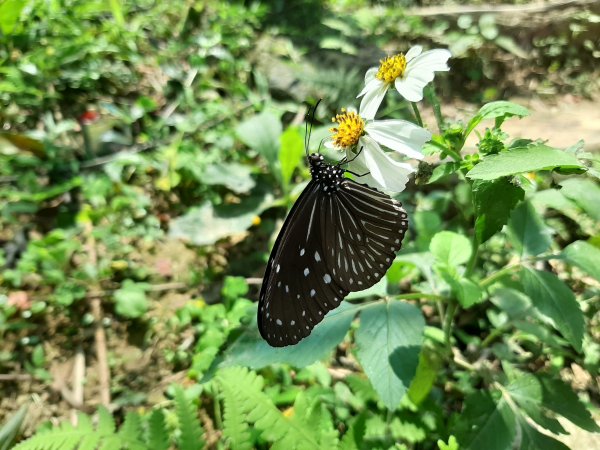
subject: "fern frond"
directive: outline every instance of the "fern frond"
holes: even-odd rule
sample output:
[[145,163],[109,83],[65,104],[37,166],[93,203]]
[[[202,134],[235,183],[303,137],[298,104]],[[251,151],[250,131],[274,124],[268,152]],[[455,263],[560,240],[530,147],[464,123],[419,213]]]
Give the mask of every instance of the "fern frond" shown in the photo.
[[[268,397],[262,391],[263,382],[261,377],[244,368],[232,367],[220,371],[217,378],[222,390],[229,392],[224,398],[225,413],[229,414],[231,408],[238,408],[238,414],[246,416],[246,421],[253,424],[256,429],[260,431],[263,438],[273,443],[272,449],[292,449],[290,448],[305,449],[325,448],[319,440],[319,431],[311,428],[304,418],[295,416],[289,418],[283,415]],[[238,399],[237,403],[227,402],[232,395]]]
[[197,409],[193,403],[186,398],[182,389],[178,388],[175,392],[175,403],[181,434],[179,438],[179,450],[197,450],[203,448],[205,444],[203,437],[203,431],[197,416]]
[[358,416],[353,422],[342,438],[340,442],[339,450],[357,450],[361,448],[363,444],[365,431],[366,431],[366,415],[363,413]]
[[221,392],[222,399],[225,406],[223,425],[223,430],[224,436],[228,439],[229,447],[236,449],[244,450],[253,448],[253,444],[249,428],[242,410],[242,404],[241,400],[228,385],[223,385]]
[[152,450],[168,450],[170,446],[169,434],[166,428],[164,413],[160,410],[154,410],[151,415],[148,421],[148,437],[147,441],[152,444]]
[[129,414],[121,430],[117,434],[113,417],[105,408],[101,407],[98,411],[98,424],[95,429],[90,418],[84,414],[79,414],[76,428],[68,422],[63,422],[59,426],[49,429],[45,429],[15,446],[13,450],[118,450],[124,448],[131,450],[142,450],[148,448],[140,439],[141,426],[138,414]]

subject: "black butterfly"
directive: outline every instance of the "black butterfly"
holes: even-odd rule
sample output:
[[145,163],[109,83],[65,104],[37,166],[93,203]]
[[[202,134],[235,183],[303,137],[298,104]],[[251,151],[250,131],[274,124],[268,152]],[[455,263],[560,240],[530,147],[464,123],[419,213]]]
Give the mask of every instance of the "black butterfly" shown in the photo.
[[363,290],[373,285],[382,278],[394,260],[408,226],[407,215],[398,202],[382,192],[344,177],[345,169],[326,163],[319,153],[308,156],[312,178],[290,212],[277,238],[268,263],[259,298],[258,325],[261,335],[271,346],[280,347],[295,344],[308,335],[330,310],[335,309],[349,292]]

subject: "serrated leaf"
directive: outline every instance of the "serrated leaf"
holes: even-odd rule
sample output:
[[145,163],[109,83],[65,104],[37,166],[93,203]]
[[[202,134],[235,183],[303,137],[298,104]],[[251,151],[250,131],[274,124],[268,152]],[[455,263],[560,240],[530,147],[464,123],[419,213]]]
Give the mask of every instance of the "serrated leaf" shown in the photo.
[[591,432],[600,432],[600,428],[584,405],[570,387],[561,380],[557,379],[550,379],[545,377],[541,379],[543,395],[543,406],[564,417],[579,427]]
[[251,175],[252,171],[250,167],[237,163],[218,163],[207,166],[203,172],[201,181],[206,184],[211,185],[222,185],[239,194],[248,192],[255,187],[255,182]]
[[579,353],[582,348],[583,333],[585,328],[584,316],[573,293],[565,283],[552,273],[524,267],[521,271],[521,280],[523,284],[524,292],[528,295],[536,309],[550,320],[553,325],[569,342]]
[[578,205],[591,217],[596,221],[600,220],[600,186],[593,180],[580,177],[567,179],[561,182],[562,189],[560,191],[565,197],[571,200]]
[[203,432],[197,414],[197,408],[191,401],[187,399],[182,388],[178,387],[175,391],[175,404],[179,426],[180,434],[178,440],[178,448],[181,450],[194,450],[199,448],[203,448],[204,443]]
[[574,156],[559,149],[549,147],[543,144],[534,144],[529,146],[511,149],[495,154],[487,156],[480,161],[472,170],[467,173],[467,177],[472,179],[491,180],[507,176],[528,172],[547,170],[562,169],[578,169],[585,170],[585,166]]
[[485,242],[502,228],[507,222],[511,212],[519,201],[523,200],[524,196],[523,189],[513,184],[506,178],[498,178],[500,179],[490,181],[480,180],[475,180],[472,187],[474,208],[476,217],[475,228],[476,237],[480,243]]
[[478,112],[470,121],[466,128],[464,135],[465,139],[481,121],[487,119],[498,119],[503,120],[506,118],[515,116],[518,117],[524,117],[529,115],[529,111],[524,107],[520,105],[506,101],[494,101],[482,106]]
[[508,225],[508,237],[514,246],[522,256],[527,255],[535,256],[549,249],[551,243],[550,232],[529,201],[525,201],[516,207],[511,214]]
[[461,450],[511,450],[516,432],[516,417],[504,399],[494,400],[489,392],[477,392],[467,397],[465,401],[465,407],[461,415],[460,428],[457,434]]
[[317,325],[309,336],[293,346],[277,348],[269,346],[260,335],[257,328],[255,314],[253,314],[253,320],[237,340],[223,352],[221,359],[216,362],[216,367],[225,367],[240,365],[255,369],[261,368],[271,364],[286,363],[296,367],[304,367],[328,355],[331,351],[345,336],[355,315],[363,306],[359,304],[352,304],[344,301],[337,309],[329,312],[321,323]]
[[364,413],[360,413],[352,423],[342,438],[340,442],[339,450],[358,450],[363,448],[364,437],[366,429],[366,416]]
[[281,170],[282,185],[287,186],[291,179],[294,171],[300,164],[304,155],[304,145],[297,127],[288,127],[280,137],[281,145],[279,151],[279,163]]
[[468,261],[472,252],[471,244],[468,238],[460,234],[448,231],[441,231],[432,238],[430,245],[430,252],[436,257],[438,261],[443,263],[451,267],[455,267]]
[[519,416],[518,419],[521,431],[521,442],[519,448],[521,450],[570,450],[566,445],[550,436],[543,434],[529,424],[523,417]]
[[584,241],[575,241],[562,250],[561,254],[568,263],[578,267],[599,281],[600,281],[600,249]]
[[372,303],[360,313],[360,326],[356,333],[356,342],[358,347],[357,356],[364,370],[383,403],[391,410],[396,409],[407,390],[416,372],[419,354],[423,338],[424,320],[420,310],[409,303],[380,301]]
[[164,414],[162,410],[157,409],[152,412],[148,421],[148,442],[152,443],[152,450],[167,450],[170,448],[169,437],[166,427]]

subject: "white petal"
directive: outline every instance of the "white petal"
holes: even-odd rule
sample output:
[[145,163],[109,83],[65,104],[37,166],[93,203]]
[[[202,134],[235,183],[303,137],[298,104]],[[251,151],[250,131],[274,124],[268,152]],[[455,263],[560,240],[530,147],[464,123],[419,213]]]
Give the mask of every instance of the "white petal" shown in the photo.
[[365,74],[365,84],[367,84],[374,79],[379,69],[378,67],[373,67],[369,69],[368,69],[366,73]]
[[421,54],[407,63],[406,74],[405,76],[408,77],[412,71],[448,71],[449,69],[447,62],[451,55],[450,51],[445,49],[434,49]]
[[421,160],[423,156],[420,151],[424,144],[431,139],[431,133],[423,128],[405,120],[376,120],[368,123],[365,128],[367,134],[380,144],[407,156]]
[[422,51],[422,47],[419,45],[417,45],[413,47],[409,49],[409,50],[405,55],[406,61],[409,62],[414,58],[420,55]]
[[339,148],[335,146],[334,142],[332,138],[327,138],[327,139],[323,141],[323,146],[327,148],[332,149],[339,150]]
[[[379,146],[375,141],[367,136],[361,138],[359,146],[363,149],[357,160],[362,158],[358,165],[362,166],[366,166],[370,173],[370,177],[376,186],[388,191],[398,192],[403,191],[408,180],[408,175],[415,170],[409,164],[397,162],[389,157]],[[367,181],[367,176],[358,179],[362,182]]]
[[376,78],[374,78],[368,82],[364,87],[357,97],[358,98],[364,95],[368,92],[373,90],[379,88],[380,84],[382,84],[382,81]]
[[366,120],[370,120],[374,118],[381,103],[389,87],[389,84],[384,83],[377,79],[376,79],[368,85],[373,86],[376,88],[366,92],[363,98],[362,98],[359,110],[359,115]]
[[423,96],[423,89],[429,81],[433,80],[433,72],[430,80],[422,80],[416,77],[404,78],[406,79],[397,78],[395,81],[395,86],[398,92],[407,100],[411,102],[418,102],[422,100]]

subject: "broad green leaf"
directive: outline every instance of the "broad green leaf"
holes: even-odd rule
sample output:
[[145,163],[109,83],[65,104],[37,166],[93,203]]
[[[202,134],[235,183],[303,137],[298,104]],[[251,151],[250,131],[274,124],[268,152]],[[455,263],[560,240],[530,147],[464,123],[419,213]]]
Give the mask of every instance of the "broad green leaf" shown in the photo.
[[23,8],[27,6],[27,2],[20,0],[4,0],[0,2],[0,31],[5,36],[9,36],[14,30],[20,19]]
[[560,190],[552,188],[536,192],[533,196],[531,200],[538,210],[542,211],[547,208],[551,208],[570,218],[575,222],[579,222],[581,227],[582,211],[577,204],[565,197]]
[[360,314],[360,326],[356,333],[356,342],[358,347],[357,356],[364,370],[383,403],[391,410],[396,409],[414,377],[417,368],[419,355],[423,337],[424,321],[420,309],[411,304],[395,301],[389,302],[382,301],[369,304]]
[[509,179],[505,178],[501,178],[491,181],[475,180],[472,187],[473,193],[473,200],[476,216],[475,229],[476,237],[481,244],[486,241],[501,229],[507,222],[511,212],[519,201],[524,199],[524,193],[523,189],[511,183]]
[[562,189],[560,191],[565,197],[571,200],[578,205],[591,217],[596,220],[600,220],[600,186],[593,180],[580,177],[575,178],[571,178],[561,182]]
[[579,353],[582,348],[582,342],[585,325],[583,314],[573,293],[566,284],[551,272],[539,271],[524,267],[521,271],[521,279],[525,292],[530,298],[535,308],[550,320],[553,325],[569,342]]
[[533,256],[538,255],[549,249],[551,243],[551,239],[549,235],[549,229],[546,227],[538,213],[534,209],[530,202],[526,201],[516,207],[513,211],[509,219],[508,236],[514,246],[522,256],[529,255]]
[[426,351],[422,351],[419,357],[419,361],[415,376],[411,383],[407,394],[412,403],[419,405],[430,393],[436,379],[439,368],[435,360]]
[[520,415],[518,419],[521,431],[521,442],[519,448],[521,450],[569,450],[569,447],[552,437],[542,433],[532,426]]
[[432,238],[430,245],[430,252],[436,257],[438,261],[448,265],[448,266],[455,267],[468,261],[472,252],[471,244],[468,238],[460,234],[448,231],[441,231]]
[[600,281],[600,249],[584,241],[575,241],[562,250],[562,255],[567,262],[578,267],[599,281]]
[[282,182],[284,186],[288,185],[292,177],[294,171],[301,162],[304,155],[304,145],[297,127],[288,127],[280,137],[281,145],[279,151],[279,163],[281,171]]
[[259,114],[252,117],[239,124],[236,129],[236,133],[240,140],[248,146],[263,156],[267,161],[273,173],[279,173],[277,169],[278,161],[278,155],[280,147],[280,136],[282,133],[282,126],[279,117],[268,111],[264,111]]
[[182,239],[197,245],[211,245],[223,238],[243,232],[251,227],[261,213],[272,204],[273,196],[269,193],[259,193],[243,199],[241,204],[214,206],[209,202],[204,202],[201,206],[189,209],[185,215],[175,218],[170,222],[169,237]]
[[532,306],[530,298],[518,290],[509,288],[501,288],[494,290],[492,297],[490,298],[491,302],[503,311],[511,318],[517,319],[524,317],[527,312]]
[[483,291],[479,285],[459,274],[455,268],[444,265],[436,265],[436,269],[441,276],[451,288],[455,296],[463,308],[468,308],[484,300]]
[[201,181],[209,185],[222,185],[239,194],[248,192],[255,186],[255,182],[251,175],[251,167],[236,163],[218,163],[207,166],[203,173]]
[[442,222],[439,214],[435,211],[419,210],[412,215],[412,222],[416,230],[417,239],[416,242],[418,250],[428,250],[432,238],[435,234],[443,229]]
[[140,318],[148,309],[148,300],[146,296],[146,292],[149,288],[148,283],[137,283],[131,280],[125,280],[123,283],[121,288],[114,292],[115,310],[121,316],[129,318]]
[[255,369],[259,369],[271,364],[286,363],[296,367],[304,367],[327,356],[331,351],[345,336],[355,315],[364,305],[343,302],[338,308],[328,313],[320,324],[316,326],[310,335],[293,346],[276,348],[269,346],[259,334],[254,313],[253,320],[235,342],[223,352],[223,356],[212,369],[211,373],[217,368],[239,365]]
[[472,179],[491,180],[507,176],[528,172],[546,170],[551,170],[559,168],[564,169],[579,169],[584,170],[585,166],[574,156],[559,149],[549,147],[543,144],[535,144],[525,147],[510,149],[497,154],[493,154],[486,157],[471,170],[467,173],[467,177]]
[[591,432],[600,432],[600,428],[593,418],[588,410],[569,386],[560,379],[551,379],[545,377],[541,378],[543,397],[543,406],[564,417],[579,427]]
[[487,119],[498,119],[503,120],[506,118],[515,116],[520,117],[524,117],[529,115],[529,111],[524,107],[520,105],[506,101],[494,101],[496,102],[491,102],[481,107],[477,114],[473,117],[467,126],[464,134],[465,139],[481,121]]
[[480,391],[468,396],[465,401],[465,406],[460,418],[459,427],[456,431],[461,450],[511,450],[516,433],[516,417],[504,399],[495,400],[488,391]]

